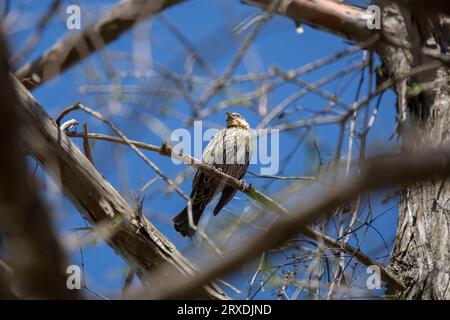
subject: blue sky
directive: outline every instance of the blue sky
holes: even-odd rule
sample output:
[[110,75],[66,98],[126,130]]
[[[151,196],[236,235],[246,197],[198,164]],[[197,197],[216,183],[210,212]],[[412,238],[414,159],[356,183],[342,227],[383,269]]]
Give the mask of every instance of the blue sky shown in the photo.
[[[110,76],[125,71],[132,71],[136,68],[127,57],[133,52],[133,37],[151,36],[139,44],[145,59],[176,73],[184,73],[188,53],[157,17],[151,22],[144,22],[133,31],[126,34],[103,50],[34,91],[33,94],[51,116],[57,117],[63,109],[77,102],[106,113],[120,127],[127,137],[158,145],[164,142],[154,124],[160,121],[170,130],[190,127],[175,117],[164,117],[157,110],[173,111],[189,116],[188,105],[180,99],[139,95],[129,95],[134,99],[144,100],[145,105],[120,101],[114,93],[94,94],[85,91],[93,86],[117,84],[127,86],[158,87],[167,88],[168,84],[160,79]],[[199,0],[188,1],[164,12],[164,17],[174,25],[190,42],[216,75],[221,74],[233,58],[247,33],[236,38],[230,31],[246,18],[260,11],[254,7],[242,4],[238,1]],[[347,47],[349,43],[340,38],[306,26],[302,34],[297,33],[293,21],[275,15],[262,30],[234,74],[266,71],[273,66],[288,71],[334,53]],[[155,173],[125,146],[114,146],[105,142],[95,142],[92,149],[97,169],[128,199],[143,184],[155,177]],[[105,244],[101,242],[82,249],[88,287],[96,292],[110,297],[120,291],[126,273],[126,264]],[[180,196],[167,192],[167,186],[159,180],[147,192],[143,211],[154,224],[182,250],[192,248],[192,242],[175,233],[170,222],[172,217],[183,208],[185,202]],[[325,161],[333,158],[338,136],[338,128],[335,124],[313,128],[291,162],[282,163],[283,175],[309,175],[317,166],[318,160],[311,152],[312,141],[316,142]],[[57,40],[71,32],[65,26],[65,8],[70,4],[78,4],[81,8],[82,28],[101,17],[116,1],[80,1],[63,1],[61,13],[49,24],[36,47],[27,57],[27,61],[37,57]],[[33,31],[32,27],[51,1],[28,1],[12,0],[11,11],[18,13],[8,26],[11,50],[16,53]],[[85,223],[71,203],[61,195],[56,186],[38,169],[45,186],[44,194],[54,214],[60,234],[66,236],[73,228],[86,227]],[[369,153],[395,146],[397,142],[392,136],[395,122],[395,97],[389,92],[383,97],[378,117],[368,137]],[[392,209],[372,223],[377,230],[369,227],[361,248],[377,257],[387,255],[380,233],[389,245],[395,230],[396,210]],[[360,76],[358,72],[323,87],[329,91],[338,95],[350,104],[354,101],[356,89]],[[334,73],[362,59],[359,53],[306,75],[301,79],[313,81]],[[186,170],[187,166],[176,166],[168,159],[155,154],[145,154],[173,179]],[[286,157],[299,138],[301,131],[281,134],[280,159]],[[238,289],[244,290],[255,266],[242,270],[228,279]],[[316,110],[325,106],[326,101],[314,94],[307,94],[297,104]],[[269,108],[278,104],[297,88],[287,84],[269,97]],[[89,131],[112,133],[105,126],[81,113],[70,115],[80,121],[88,119]],[[226,111],[238,111],[255,127],[260,121],[257,114],[247,108],[236,107]],[[244,195],[238,193],[238,198],[227,207],[238,215],[247,203]],[[395,198],[382,206],[376,197],[382,198],[384,194],[376,194],[374,198],[374,212],[381,213],[395,204]],[[210,116],[205,120],[217,127],[224,126],[225,111]],[[276,194],[282,184],[274,181],[265,191],[269,194]],[[80,250],[70,251],[70,257],[74,263],[81,265]],[[246,180],[263,189],[266,182],[248,175]],[[251,89],[252,84],[227,91],[228,96]],[[261,299],[274,297],[269,289],[255,297]],[[224,99],[227,95],[217,95],[210,102],[210,106]],[[140,113],[153,121],[151,126],[139,120]],[[180,185],[189,194],[191,177]],[[200,76],[206,75],[197,64],[194,68],[194,74]],[[233,297],[246,298],[246,290],[240,295],[230,292]],[[115,105],[120,105],[118,114],[110,114]],[[363,94],[367,92],[367,73],[363,85]],[[289,205],[301,203],[302,199],[293,199]],[[249,170],[258,171],[258,165],[252,165]],[[138,69],[146,71],[148,67],[143,66]],[[347,90],[340,91],[348,83]],[[362,5],[364,1],[354,1]],[[222,212],[223,217],[230,213]],[[356,129],[362,125],[357,122]],[[201,87],[194,90],[205,90]]]

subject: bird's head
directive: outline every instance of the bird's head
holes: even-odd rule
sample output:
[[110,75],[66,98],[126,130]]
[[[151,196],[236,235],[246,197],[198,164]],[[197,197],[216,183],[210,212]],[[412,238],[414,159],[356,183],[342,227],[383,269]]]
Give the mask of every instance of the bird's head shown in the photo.
[[243,116],[242,117],[239,113],[233,112],[227,112],[226,123],[227,128],[236,127],[247,129],[251,128],[250,127],[246,120],[245,120]]

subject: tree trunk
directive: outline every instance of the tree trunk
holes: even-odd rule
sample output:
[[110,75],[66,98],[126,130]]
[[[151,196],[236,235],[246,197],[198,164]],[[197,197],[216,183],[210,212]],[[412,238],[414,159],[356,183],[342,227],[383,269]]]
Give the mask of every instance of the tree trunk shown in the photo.
[[[446,181],[436,181],[407,187],[402,192],[395,243],[392,255],[391,266],[395,273],[406,285],[407,289],[402,292],[389,291],[402,299],[450,299],[450,183]],[[450,90],[448,86],[450,71],[447,65],[424,72],[397,83],[395,89],[398,96],[397,106],[399,113],[399,124],[398,131],[401,136],[404,149],[412,151],[425,146],[438,146],[448,143],[450,130]],[[396,38],[395,43],[377,48],[390,77],[397,78],[410,72],[412,68],[429,63],[433,59],[421,53],[424,47],[434,55],[448,54],[450,35],[450,18],[426,13],[412,12],[386,1],[376,1],[382,7],[383,17],[382,35],[388,39]]]

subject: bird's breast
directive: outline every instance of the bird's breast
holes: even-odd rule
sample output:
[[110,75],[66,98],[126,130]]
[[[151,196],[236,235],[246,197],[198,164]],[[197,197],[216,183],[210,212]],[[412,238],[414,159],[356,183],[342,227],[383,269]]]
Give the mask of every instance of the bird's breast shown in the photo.
[[241,128],[229,128],[219,131],[218,133],[209,143],[205,149],[202,158],[204,162],[212,165],[233,176],[234,176],[236,171],[241,171],[243,167],[247,168],[251,156],[250,139],[250,134],[249,130]]

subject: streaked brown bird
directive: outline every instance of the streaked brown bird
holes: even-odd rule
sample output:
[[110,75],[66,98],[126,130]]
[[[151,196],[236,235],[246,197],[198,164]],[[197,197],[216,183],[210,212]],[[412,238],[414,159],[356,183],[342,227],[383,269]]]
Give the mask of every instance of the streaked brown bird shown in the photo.
[[[250,127],[246,120],[238,113],[234,113],[227,112],[226,127],[218,132],[211,140],[203,152],[202,161],[239,180],[243,178],[248,168],[250,157]],[[198,169],[193,180],[190,197],[192,205],[192,216],[194,225],[197,225],[205,208],[214,198],[217,194],[222,193],[219,201],[214,209],[213,214],[217,215],[224,206],[228,204],[234,196],[237,190],[216,178],[207,175]],[[195,230],[189,225],[188,218],[188,207],[186,206],[182,211],[173,218],[174,228],[184,236],[194,236]]]

